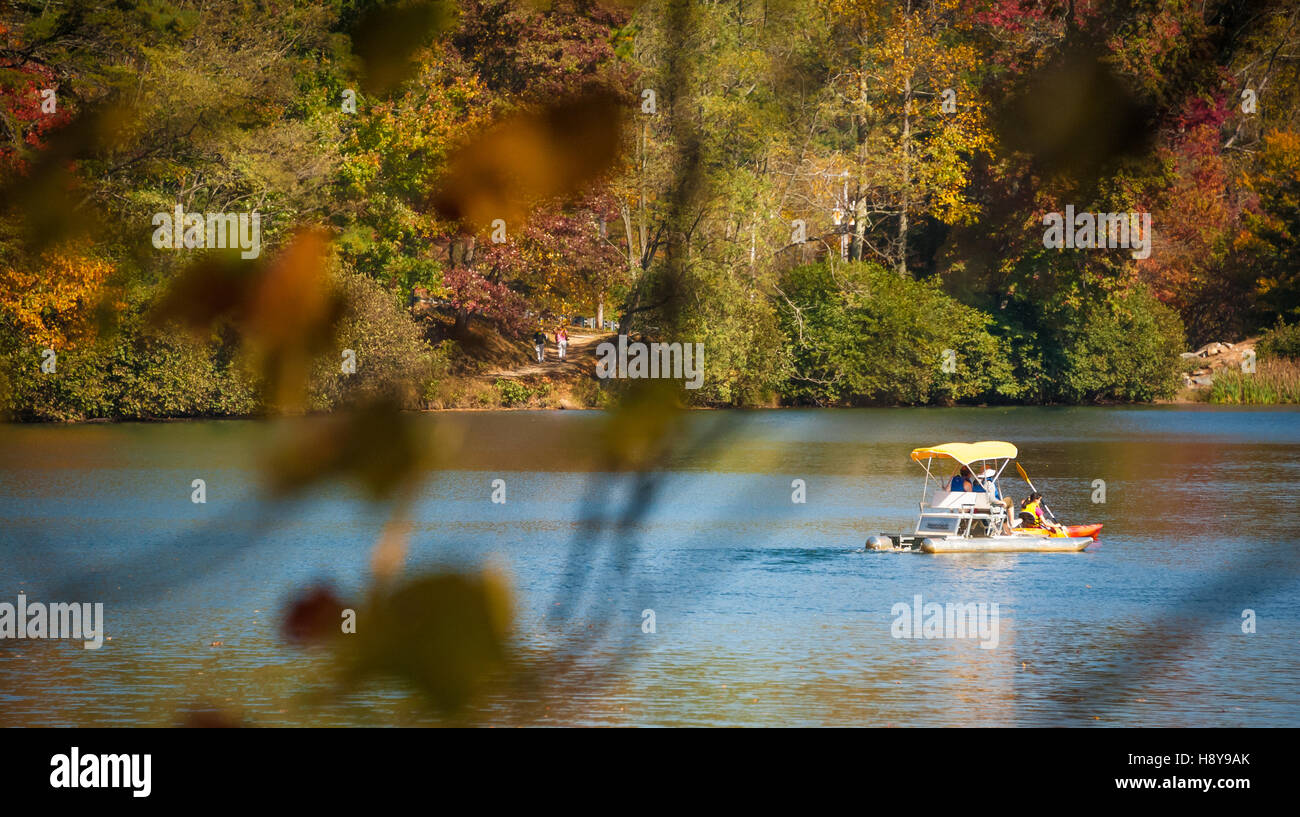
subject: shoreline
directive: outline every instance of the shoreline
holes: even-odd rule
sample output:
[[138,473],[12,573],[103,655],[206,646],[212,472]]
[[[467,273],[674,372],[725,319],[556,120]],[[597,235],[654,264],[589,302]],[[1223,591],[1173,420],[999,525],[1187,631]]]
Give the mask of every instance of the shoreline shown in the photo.
[[[1300,410],[1300,405],[1289,403],[1259,403],[1255,404],[1213,403],[1206,400],[1171,400],[1140,403],[1097,403],[934,405],[906,406],[902,405],[850,406],[767,406],[743,407],[689,406],[681,410],[692,412],[738,412],[824,411],[833,412],[871,410],[980,409],[1067,409],[1072,408],[1117,409],[1148,408],[1154,409],[1200,407],[1219,410],[1273,410],[1277,409]],[[345,410],[272,415],[208,415],[138,418],[97,418],[58,420],[0,420],[0,427],[150,424],[226,421],[260,421],[315,417],[327,417],[338,414]],[[549,406],[454,407],[400,410],[405,414],[442,414],[556,412],[601,413],[611,409],[599,407]]]

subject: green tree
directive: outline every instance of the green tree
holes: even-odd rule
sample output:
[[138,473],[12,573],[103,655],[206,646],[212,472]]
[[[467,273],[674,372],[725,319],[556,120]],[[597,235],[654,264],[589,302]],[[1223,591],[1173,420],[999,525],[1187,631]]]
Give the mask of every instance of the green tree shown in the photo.
[[1023,391],[1012,376],[1006,344],[989,332],[990,317],[945,295],[936,280],[905,279],[875,263],[854,262],[842,265],[816,264],[795,268],[783,279],[780,324],[790,351],[788,396],[797,402],[825,405],[884,403],[920,404],[1015,398]]

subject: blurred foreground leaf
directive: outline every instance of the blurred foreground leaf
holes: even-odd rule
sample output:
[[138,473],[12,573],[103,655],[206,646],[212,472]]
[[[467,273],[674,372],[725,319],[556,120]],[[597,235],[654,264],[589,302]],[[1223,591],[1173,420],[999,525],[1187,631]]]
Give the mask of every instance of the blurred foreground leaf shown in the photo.
[[150,316],[155,327],[176,320],[200,338],[211,330],[217,321],[229,318],[240,331],[252,366],[262,376],[267,404],[289,410],[302,407],[313,358],[330,349],[338,321],[345,311],[344,297],[332,286],[328,275],[329,245],[325,234],[315,230],[301,230],[277,256],[266,264],[241,260],[235,252],[207,253],[175,280]]
[[326,268],[329,246],[325,234],[315,230],[299,231],[287,248],[280,254],[254,291],[245,326],[255,367],[265,378],[268,398],[273,405],[297,409],[303,404],[313,358],[330,349],[338,321],[345,311],[345,300],[330,284]]
[[356,480],[372,500],[393,498],[401,488],[413,489],[423,469],[429,465],[428,442],[420,430],[415,416],[401,411],[396,402],[379,400],[356,408],[310,419],[292,428],[287,439],[268,454],[266,466],[272,492],[280,496],[296,493],[324,479],[342,477]]
[[284,616],[281,627],[286,638],[294,643],[305,644],[326,642],[341,630],[342,612],[346,606],[329,587],[318,585],[309,589],[292,601]]
[[601,429],[603,448],[613,469],[645,469],[662,457],[671,447],[673,440],[671,432],[677,429],[683,413],[677,386],[669,380],[632,380],[627,391]]
[[361,16],[351,32],[353,52],[360,58],[363,68],[363,89],[369,94],[384,94],[414,74],[417,68],[412,59],[417,51],[434,37],[450,28],[456,19],[456,6],[449,0],[436,2],[416,1],[374,6]]
[[433,204],[440,217],[457,222],[472,232],[483,230],[498,218],[519,227],[526,221],[531,206],[539,199],[572,196],[613,166],[620,146],[623,109],[615,93],[598,91],[567,98],[538,110],[521,113],[493,126],[451,158],[448,169],[440,180]]
[[205,337],[217,320],[227,317],[237,319],[243,316],[258,280],[265,272],[261,263],[240,260],[238,250],[207,252],[175,278],[150,314],[150,323],[156,329],[174,320],[199,338]]
[[451,714],[463,707],[481,687],[490,673],[504,666],[508,653],[507,639],[511,621],[510,595],[504,578],[491,570],[474,575],[450,573],[423,576],[376,592],[357,616],[357,633],[339,637],[339,655],[346,685],[376,678],[394,678],[412,685],[434,709]]
[[110,155],[120,148],[123,134],[130,130],[136,113],[130,105],[115,101],[89,108],[51,134],[46,144],[26,172],[12,172],[0,180],[0,219],[21,227],[24,242],[29,253],[38,254],[56,244],[77,240],[103,228],[96,211],[83,206],[87,197],[73,171],[77,161]]
[[1032,154],[1044,169],[1069,175],[1077,180],[1085,180],[1097,175],[1115,159],[1142,154],[1149,147],[1155,114],[1095,51],[1081,46],[1069,49],[1053,63],[1033,76],[1018,96],[1002,107],[999,124],[1000,137],[1007,146]]

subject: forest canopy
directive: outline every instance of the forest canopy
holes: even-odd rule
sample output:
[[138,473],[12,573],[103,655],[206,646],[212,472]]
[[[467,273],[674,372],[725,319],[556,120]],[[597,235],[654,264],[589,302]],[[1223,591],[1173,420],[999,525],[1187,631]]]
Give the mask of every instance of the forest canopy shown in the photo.
[[[280,406],[319,410],[382,391],[415,408],[440,377],[471,324],[511,339],[576,315],[617,322],[619,332],[705,346],[707,376],[688,400],[717,406],[1142,401],[1172,397],[1179,384],[1179,351],[1213,340],[1235,340],[1300,318],[1300,6],[1279,0],[647,0],[450,1],[73,2],[4,4],[0,19],[0,397],[14,419],[252,415]],[[1069,236],[1063,247],[1045,239],[1046,223],[1067,213],[1113,215]],[[336,377],[342,349],[377,363],[356,380]],[[432,302],[449,324],[436,330],[409,307]],[[59,361],[58,379],[44,378],[49,349]],[[1150,242],[1145,255],[1116,239]]]

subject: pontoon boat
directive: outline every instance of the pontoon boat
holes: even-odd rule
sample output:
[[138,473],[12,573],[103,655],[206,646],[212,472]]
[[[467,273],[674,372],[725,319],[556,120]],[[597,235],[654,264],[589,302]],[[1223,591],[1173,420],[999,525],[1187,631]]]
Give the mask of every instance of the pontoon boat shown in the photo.
[[[930,553],[991,552],[1075,552],[1083,550],[1096,538],[1102,525],[1029,527],[1008,514],[1013,506],[998,502],[996,481],[1019,454],[1014,444],[998,441],[984,441],[974,443],[950,443],[913,450],[910,457],[925,468],[926,479],[914,532],[890,536],[872,535],[865,546],[871,550],[916,551]],[[933,472],[935,460],[954,460],[958,474],[962,465],[970,470],[973,491],[950,491],[952,479]],[[1034,489],[1023,469],[1017,464],[1016,469]],[[938,485],[932,493],[929,485],[932,478]]]

